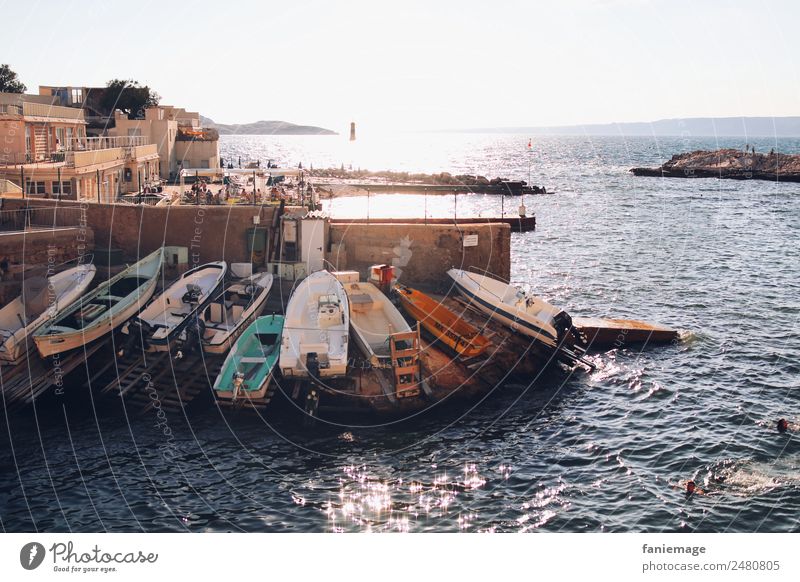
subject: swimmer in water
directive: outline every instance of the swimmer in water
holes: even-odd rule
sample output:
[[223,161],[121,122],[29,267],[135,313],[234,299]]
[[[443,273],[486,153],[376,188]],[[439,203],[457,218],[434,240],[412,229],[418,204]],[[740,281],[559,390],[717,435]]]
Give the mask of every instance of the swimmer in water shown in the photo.
[[676,485],[671,486],[675,489],[684,490],[686,494],[687,498],[696,495],[706,495],[706,491],[703,490],[697,487],[696,483],[692,479],[684,482],[680,482]]
[[687,497],[694,495],[705,495],[706,492],[698,488],[693,480],[689,480],[686,484],[686,493]]
[[784,433],[788,431],[789,429],[789,425],[788,421],[784,418],[782,418],[777,421],[777,429],[779,433]]

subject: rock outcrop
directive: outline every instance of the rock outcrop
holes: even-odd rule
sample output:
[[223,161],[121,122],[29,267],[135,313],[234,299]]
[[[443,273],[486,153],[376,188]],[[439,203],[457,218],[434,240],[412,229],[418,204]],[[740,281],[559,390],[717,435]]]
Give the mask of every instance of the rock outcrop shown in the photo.
[[769,154],[756,153],[735,149],[721,149],[714,151],[705,151],[701,150],[674,155],[669,161],[657,168],[633,168],[629,171],[638,176],[671,177],[688,178],[720,178],[746,180],[751,179],[791,182],[800,182],[800,155],[770,152]]

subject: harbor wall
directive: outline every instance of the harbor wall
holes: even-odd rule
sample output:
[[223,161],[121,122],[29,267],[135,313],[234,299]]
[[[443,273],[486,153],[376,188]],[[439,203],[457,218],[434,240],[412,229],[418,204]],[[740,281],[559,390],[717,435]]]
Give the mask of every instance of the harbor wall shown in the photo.
[[58,264],[78,258],[83,255],[90,255],[94,246],[94,234],[93,229],[76,227],[9,232],[0,233],[0,259],[5,259],[9,264],[9,270],[12,275],[17,271],[35,266],[45,266],[49,263]]
[[10,232],[0,232],[0,260],[6,261],[8,270],[0,282],[0,305],[4,305],[9,300],[18,295],[22,279],[32,275],[45,275],[48,268],[54,269],[65,262],[87,255],[87,262],[94,246],[94,236],[92,228],[59,228],[39,230]]
[[[147,254],[162,246],[181,246],[189,248],[189,265],[218,260],[233,262],[248,262],[247,229],[254,227],[253,217],[258,215],[260,225],[267,226],[271,224],[274,207],[248,206],[196,206],[188,205],[161,207],[137,205],[83,203],[72,201],[58,201],[59,222],[82,221],[93,230],[97,248],[121,249],[127,261]],[[22,207],[26,201],[5,199],[5,208]],[[49,205],[47,200],[36,200],[31,203],[39,208]]]
[[[189,248],[189,266],[211,261],[249,262],[251,258],[248,248],[248,230],[254,226],[253,217],[258,217],[259,226],[270,228],[275,207],[245,206],[178,206],[158,207],[143,205],[104,204],[67,201],[30,201],[44,217],[55,216],[54,224],[68,226],[80,224],[93,231],[93,242],[97,249],[120,249],[127,262],[163,246],[180,246]],[[398,269],[400,281],[429,290],[440,289],[449,282],[445,272],[451,268],[477,267],[502,278],[510,277],[510,246],[511,226],[501,223],[429,224],[423,218],[402,223],[333,222],[329,225],[324,257],[335,269],[360,271],[363,277],[371,265],[382,263],[392,264]],[[4,209],[22,208],[28,200],[4,199]]]
[[399,282],[431,290],[441,289],[448,284],[447,269],[477,267],[497,276],[508,279],[510,275],[510,225],[497,223],[460,225],[426,224],[420,220],[401,224],[393,223],[350,223],[338,222],[330,224],[330,235],[326,259],[336,268],[342,270],[358,270],[364,277],[371,265],[382,263],[394,265],[399,272]]

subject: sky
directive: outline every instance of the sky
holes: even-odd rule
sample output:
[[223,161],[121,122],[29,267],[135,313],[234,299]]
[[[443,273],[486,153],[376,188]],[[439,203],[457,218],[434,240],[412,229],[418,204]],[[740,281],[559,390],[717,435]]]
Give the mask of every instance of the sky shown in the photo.
[[0,62],[9,64],[33,93],[41,85],[104,86],[111,78],[131,78],[155,88],[165,104],[185,107],[222,123],[244,123],[264,119],[316,125],[346,133],[350,120],[362,127],[398,130],[565,125],[711,116],[797,116],[800,93],[800,36],[795,31],[800,18],[800,1],[727,1],[564,0],[557,2],[482,0],[404,2],[356,1],[150,1],[0,0]]

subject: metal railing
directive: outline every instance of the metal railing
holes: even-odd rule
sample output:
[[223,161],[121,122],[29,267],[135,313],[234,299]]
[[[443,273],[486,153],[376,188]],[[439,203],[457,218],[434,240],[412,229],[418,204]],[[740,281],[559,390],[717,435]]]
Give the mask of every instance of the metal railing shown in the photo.
[[105,137],[81,137],[73,138],[65,144],[66,151],[95,151],[97,150],[150,145],[149,137],[143,136],[107,136]]
[[53,163],[61,163],[66,161],[66,152],[62,151],[58,151],[45,154],[35,155],[31,153],[0,153],[0,166],[7,165],[35,164],[40,163],[46,164]]

